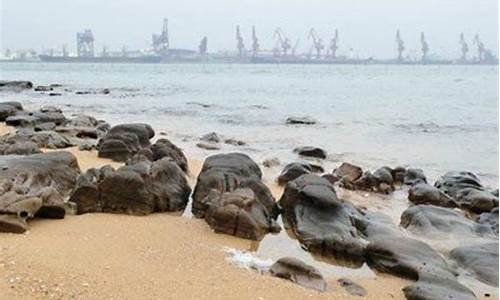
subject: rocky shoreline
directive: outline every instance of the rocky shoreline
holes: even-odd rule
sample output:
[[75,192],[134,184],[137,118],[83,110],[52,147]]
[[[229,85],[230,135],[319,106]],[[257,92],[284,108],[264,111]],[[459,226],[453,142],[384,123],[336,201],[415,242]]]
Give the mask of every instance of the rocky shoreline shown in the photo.
[[[422,169],[384,166],[371,172],[345,161],[329,173],[317,163],[326,157],[326,150],[310,146],[292,149],[300,159],[285,165],[276,180],[278,192],[270,187],[263,175],[265,168],[282,168],[278,159],[258,163],[245,153],[219,153],[206,157],[194,185],[190,181],[189,160],[181,149],[164,137],[157,138],[154,129],[147,124],[127,123],[112,126],[87,114],[67,118],[58,107],[42,107],[37,111],[25,111],[20,102],[0,102],[0,121],[15,129],[0,138],[0,180],[0,232],[22,233],[29,230],[28,220],[37,219],[60,219],[69,214],[109,213],[141,216],[157,213],[183,214],[188,209],[195,218],[203,220],[215,232],[258,241],[283,229],[307,251],[342,266],[358,268],[366,264],[373,270],[414,281],[402,289],[406,299],[471,299],[497,297],[488,293],[479,294],[459,278],[465,273],[481,283],[498,290],[498,191],[483,186],[476,175],[467,171],[445,173],[433,184],[429,183]],[[318,270],[293,257],[283,257],[270,266],[269,274],[324,293],[328,284]],[[339,196],[344,191],[353,191],[368,199],[401,191],[408,194],[409,207],[403,211],[398,225],[387,215]],[[106,165],[81,171],[77,157],[64,149],[76,147],[81,151],[95,151],[98,157],[114,162],[112,166]],[[436,247],[429,241],[451,238],[466,238],[467,244],[452,247]],[[200,138],[203,148],[215,151],[221,140],[215,133]],[[351,287],[357,284],[344,280],[343,285]],[[32,88],[27,83],[20,83],[19,88]],[[234,139],[234,144],[245,143]]]

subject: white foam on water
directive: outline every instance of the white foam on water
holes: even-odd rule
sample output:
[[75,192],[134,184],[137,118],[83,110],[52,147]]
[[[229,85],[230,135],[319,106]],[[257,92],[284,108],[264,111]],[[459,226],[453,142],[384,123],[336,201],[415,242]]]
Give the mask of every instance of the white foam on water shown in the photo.
[[229,254],[228,260],[233,263],[243,268],[250,270],[255,270],[261,273],[268,272],[271,266],[274,262],[270,259],[262,259],[258,257],[253,253],[247,251],[243,251],[232,248],[224,248],[224,251]]

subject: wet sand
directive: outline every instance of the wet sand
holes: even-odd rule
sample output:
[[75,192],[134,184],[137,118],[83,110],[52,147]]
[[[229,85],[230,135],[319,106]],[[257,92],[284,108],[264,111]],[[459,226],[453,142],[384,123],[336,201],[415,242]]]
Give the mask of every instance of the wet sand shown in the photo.
[[[166,214],[156,214],[144,217],[107,214],[87,214],[76,216],[68,216],[62,220],[34,220],[30,222],[30,230],[25,234],[0,234],[0,299],[138,299],[342,299],[361,299],[347,293],[336,281],[340,276],[327,276],[329,287],[327,292],[321,293],[301,287],[290,282],[239,267],[228,261],[227,247],[243,250],[255,249],[255,242],[213,232],[203,220]],[[372,278],[351,278],[368,290],[368,296],[362,299],[404,299],[401,289],[410,282],[386,274]],[[76,148],[68,148],[77,158],[82,171],[111,163],[115,168],[121,164],[98,158],[95,151],[80,151]],[[190,160],[189,184],[194,185],[202,164],[202,160]],[[283,190],[271,180],[266,180],[277,199]],[[0,132],[6,129],[0,126]]]

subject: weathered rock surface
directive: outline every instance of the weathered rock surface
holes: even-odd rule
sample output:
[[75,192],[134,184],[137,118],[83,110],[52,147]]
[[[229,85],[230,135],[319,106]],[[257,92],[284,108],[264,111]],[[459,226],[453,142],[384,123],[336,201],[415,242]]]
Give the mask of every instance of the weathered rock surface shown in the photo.
[[345,278],[341,278],[336,281],[351,295],[363,297],[367,295],[367,291],[360,285],[349,279]]
[[112,159],[116,161],[123,162],[134,155],[142,149],[151,145],[150,140],[154,136],[154,132],[150,125],[139,123],[134,124],[122,124],[112,127],[104,137],[100,139],[97,145],[98,153],[99,157],[103,157]]
[[1,80],[0,83],[0,91],[19,91],[27,89],[32,89],[33,87],[33,83],[29,81],[9,81]]
[[204,218],[211,227],[216,231],[256,240],[261,240],[266,233],[279,231],[279,227],[275,221],[278,213],[278,207],[269,189],[261,181],[262,174],[257,164],[247,155],[239,153],[230,153],[228,154],[219,154],[208,157],[205,161],[198,177],[193,196],[192,212],[195,217]]
[[486,226],[487,226],[492,229],[492,231],[496,233],[498,236],[499,230],[499,207],[495,208],[490,212],[486,212],[481,214],[477,217],[477,222]]
[[[406,185],[412,186],[416,184],[428,183],[426,177],[421,169],[409,168],[405,170],[403,178],[403,183]],[[393,177],[397,177],[395,175],[396,169],[394,169],[393,172]]]
[[0,122],[4,122],[8,117],[16,115],[19,112],[23,110],[23,109],[22,105],[18,102],[0,102]]
[[491,192],[485,189],[481,184],[477,176],[470,172],[448,172],[439,179],[435,184],[436,187],[454,199],[458,206],[476,213],[488,212],[498,206],[498,197]]
[[373,173],[369,171],[364,172],[363,175],[356,180],[352,181],[347,177],[342,178],[340,181],[340,186],[352,190],[358,190],[388,194],[395,190],[394,184],[394,180],[392,176],[392,170],[388,167],[381,167]]
[[320,272],[312,266],[308,265],[301,261],[295,258],[290,257],[286,257],[280,259],[273,264],[270,269],[270,272],[273,276],[291,281],[304,287],[314,289],[322,292],[326,290],[327,284]]
[[261,204],[252,189],[248,188],[238,188],[232,192],[220,193],[214,190],[210,192],[206,199],[208,207],[205,213],[205,220],[214,231],[218,233],[224,233],[252,240],[260,240],[268,233],[279,233],[280,227],[268,212],[266,208]]
[[401,226],[412,232],[419,234],[424,235],[428,238],[437,238],[442,239],[444,236],[450,238],[451,235],[462,237],[470,236],[471,237],[494,236],[494,233],[489,226],[482,225],[474,221],[467,218],[461,213],[455,210],[431,205],[416,205],[405,210],[401,216]]
[[472,273],[479,280],[489,285],[498,287],[499,275],[499,251],[498,253],[499,246],[498,242],[478,245],[464,246],[453,249],[450,253],[450,257],[458,263],[462,267]]
[[305,174],[288,183],[278,205],[282,208],[282,218],[286,229],[310,252],[335,261],[340,264],[359,266],[363,263],[363,244],[352,219],[361,213],[349,203],[338,198],[332,184],[324,178],[315,175]]
[[281,163],[281,161],[276,157],[271,157],[273,158],[268,158],[263,161],[262,163],[264,167],[269,168],[275,167],[280,165]]
[[449,196],[437,188],[428,184],[424,183],[417,183],[410,188],[408,195],[408,200],[414,204],[429,204],[437,206],[448,207],[456,207],[458,206],[454,199]]
[[333,170],[333,175],[334,175],[340,179],[345,178],[345,180],[349,181],[350,182],[354,182],[360,178],[362,176],[363,172],[362,168],[349,163],[344,162],[342,165],[337,168]]
[[21,233],[27,230],[27,220],[34,217],[47,218],[63,218],[65,214],[63,198],[69,194],[75,183],[80,171],[75,157],[68,152],[52,152],[50,153],[27,155],[28,156],[10,155],[0,156],[0,231]]
[[313,125],[317,123],[313,118],[309,117],[288,117],[286,120],[286,124],[294,125],[298,124],[307,125]]
[[290,181],[291,181],[299,177],[304,174],[309,174],[313,172],[312,168],[309,164],[305,163],[291,163],[286,165],[280,174],[277,179],[278,184],[280,185],[284,185]]
[[97,169],[91,169],[79,177],[75,188],[69,200],[77,204],[77,210],[78,214],[93,212],[117,213],[139,215],[145,215],[157,212],[176,212],[185,210],[191,191],[183,170],[171,159],[167,157],[153,162],[146,159],[120,168],[115,170],[108,166]]
[[303,147],[299,147],[294,149],[293,152],[306,157],[312,157],[316,158],[325,159],[327,155],[326,151],[318,147],[309,146],[305,146]]

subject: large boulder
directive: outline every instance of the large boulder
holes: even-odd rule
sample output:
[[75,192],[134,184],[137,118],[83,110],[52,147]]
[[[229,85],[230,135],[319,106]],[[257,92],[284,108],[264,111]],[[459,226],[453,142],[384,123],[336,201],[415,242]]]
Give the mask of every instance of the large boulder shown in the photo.
[[363,174],[363,171],[361,167],[345,162],[344,162],[337,168],[333,170],[333,175],[334,175],[340,179],[346,178],[345,179],[345,180],[350,182],[354,182],[360,178]]
[[269,189],[261,181],[262,174],[257,164],[247,155],[239,153],[211,155],[205,161],[198,177],[196,186],[193,195],[192,211],[194,216],[200,218],[205,218],[206,222],[216,231],[254,240],[260,240],[269,232],[274,233],[280,230],[275,220],[278,214],[278,207]]
[[54,131],[36,131],[31,128],[21,128],[14,133],[4,136],[0,138],[0,142],[8,144],[25,143],[30,142],[36,144],[38,148],[58,149],[65,148],[69,147],[73,145],[69,139],[58,133]]
[[461,212],[452,209],[429,205],[416,205],[405,210],[401,216],[401,226],[412,232],[431,238],[435,238],[442,239],[444,236],[452,238],[469,236],[472,237],[489,236],[493,237],[494,233],[490,227],[478,223],[465,217]]
[[485,283],[492,286],[498,287],[499,277],[499,245],[498,242],[492,243],[459,247],[454,249],[450,253],[450,257],[458,263],[462,267],[472,273],[476,278]]
[[282,217],[284,225],[288,232],[300,242],[306,249],[312,253],[339,263],[354,266],[359,266],[364,262],[363,253],[364,246],[352,221],[353,217],[361,214],[350,203],[338,198],[333,186],[328,180],[315,175],[305,174],[292,181],[288,182],[279,203],[282,210]]
[[302,146],[304,147],[299,147],[294,149],[293,152],[298,154],[299,155],[307,157],[311,157],[316,158],[325,159],[327,155],[326,151],[318,147],[308,146]]
[[52,153],[36,154],[24,156],[12,155],[0,156],[0,231],[21,233],[27,230],[27,220],[34,217],[49,218],[63,218],[65,214],[64,197],[68,195],[73,187],[80,172],[76,159],[70,152],[50,152]]
[[458,206],[454,199],[449,196],[439,189],[435,187],[425,183],[417,183],[410,188],[408,194],[408,200],[414,204],[428,204],[445,207],[456,207]]
[[326,290],[327,284],[325,280],[319,271],[313,267],[295,258],[291,257],[284,257],[275,262],[270,268],[270,274],[273,276],[291,281],[304,287],[314,289],[322,292]]
[[477,217],[477,222],[486,226],[487,226],[492,229],[492,231],[496,233],[498,236],[499,230],[499,207],[495,208],[490,212],[486,212],[481,214]]
[[454,199],[458,206],[464,209],[477,213],[488,212],[499,206],[498,197],[491,192],[485,189],[480,182],[479,178],[474,174],[470,172],[448,172],[442,176],[439,180],[435,182],[435,187],[436,187]]
[[207,202],[208,208],[205,214],[205,220],[215,232],[228,234],[252,240],[260,240],[268,233],[279,233],[280,227],[259,200],[251,188],[238,188],[231,192],[220,193],[213,189],[207,197]]
[[0,120],[1,122],[5,122],[6,118],[16,115],[18,112],[23,110],[23,109],[22,105],[18,102],[0,102]]
[[[403,178],[403,183],[406,185],[412,186],[416,184],[427,183],[427,180],[425,175],[424,174],[422,169],[410,168],[409,168],[405,170]],[[397,177],[395,176],[394,175],[394,170],[393,172],[393,177]]]
[[188,163],[187,159],[181,149],[174,144],[170,140],[163,138],[158,140],[157,140],[155,144],[151,145],[149,148],[151,152],[152,156],[152,160],[155,161],[163,158],[168,157],[175,161],[182,170],[187,173],[188,171]]
[[104,137],[100,139],[97,145],[98,153],[99,157],[103,157],[112,159],[116,161],[123,162],[134,155],[140,150],[151,145],[150,140],[154,135],[154,131],[149,125],[140,123],[134,124],[122,124],[112,127]]
[[139,215],[145,215],[157,212],[174,212],[183,211],[187,204],[191,191],[184,173],[174,161],[167,157],[153,162],[146,160],[122,167],[116,170],[108,166],[97,169],[90,169],[79,178],[70,200],[77,204],[77,213],[100,212]]
[[33,87],[33,83],[29,81],[12,81],[0,80],[0,91],[21,91],[27,89],[32,89]]

